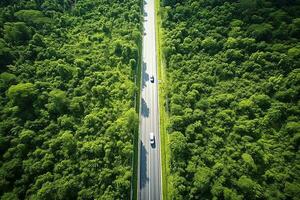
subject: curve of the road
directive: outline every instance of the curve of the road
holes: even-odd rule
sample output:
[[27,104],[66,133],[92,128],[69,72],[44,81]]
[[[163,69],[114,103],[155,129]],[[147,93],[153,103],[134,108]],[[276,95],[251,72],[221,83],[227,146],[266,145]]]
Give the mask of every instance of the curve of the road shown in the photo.
[[[161,173],[160,150],[159,123],[158,94],[158,81],[156,53],[155,16],[155,0],[144,0],[144,32],[143,37],[142,60],[142,71],[141,76],[142,76],[140,116],[139,154],[139,164],[138,187],[138,199],[143,200],[158,200],[162,199],[161,182]],[[155,141],[154,145],[151,145],[149,136],[150,132],[153,132],[155,137]],[[149,81],[152,75],[154,78],[154,82]]]

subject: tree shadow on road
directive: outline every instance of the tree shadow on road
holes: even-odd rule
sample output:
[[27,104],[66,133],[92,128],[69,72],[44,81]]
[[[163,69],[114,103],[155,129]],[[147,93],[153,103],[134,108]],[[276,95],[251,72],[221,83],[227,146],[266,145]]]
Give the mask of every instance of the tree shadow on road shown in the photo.
[[149,177],[146,175],[148,175],[147,170],[147,155],[148,153],[142,141],[141,143],[141,147],[140,164],[140,190],[142,190],[145,186],[148,181],[149,181]]
[[141,106],[141,113],[143,117],[148,117],[149,115],[149,109],[144,99],[145,98],[142,98],[141,103],[142,103]]
[[146,83],[149,79],[149,75],[147,72],[146,74],[147,66],[145,62],[142,62],[142,89],[146,87]]

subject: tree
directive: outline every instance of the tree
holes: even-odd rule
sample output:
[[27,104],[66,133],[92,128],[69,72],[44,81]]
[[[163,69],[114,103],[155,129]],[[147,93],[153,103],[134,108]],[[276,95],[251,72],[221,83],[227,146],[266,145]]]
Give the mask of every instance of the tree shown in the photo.
[[296,47],[294,47],[288,50],[288,56],[289,56],[293,59],[295,59],[300,58],[300,49]]
[[260,198],[262,195],[262,190],[261,186],[249,178],[245,176],[241,176],[237,182],[237,185],[243,193],[246,196],[251,199],[253,199]]
[[256,166],[254,161],[251,155],[246,153],[243,153],[242,156],[243,161],[247,164],[246,165],[252,169],[257,170],[257,166]]
[[272,34],[273,26],[271,24],[265,23],[261,23],[263,24],[254,24],[250,26],[249,27],[249,32],[251,36],[260,41],[263,40],[267,40],[267,41],[271,39],[272,38]]
[[61,149],[61,152],[58,153],[62,154],[65,158],[68,158],[73,155],[76,151],[76,141],[73,136],[70,132],[66,131],[57,139],[59,140],[54,140],[54,143],[52,147],[50,144],[50,148],[57,148]]
[[37,33],[36,32],[33,36],[31,42],[30,40],[30,44],[37,46],[44,47],[45,47],[46,44],[45,44],[43,36]]
[[77,114],[82,114],[83,110],[84,110],[83,103],[84,102],[84,98],[80,97],[75,97],[71,100],[70,105],[70,110],[73,112]]
[[187,154],[188,150],[187,149],[187,141],[185,137],[182,133],[178,132],[173,132],[170,136],[170,142],[171,156],[174,157],[175,160],[184,159]]
[[12,55],[12,50],[8,47],[7,46],[4,40],[2,39],[0,39],[0,68],[1,66],[0,70],[2,71],[3,67],[4,67],[9,64],[11,64],[14,58],[13,53]]
[[292,20],[294,21],[293,22],[290,26],[290,35],[293,37],[299,38],[300,28],[300,18],[296,18]]
[[271,104],[271,100],[269,96],[264,94],[254,94],[256,95],[252,95],[251,98],[253,102],[261,108],[261,109],[266,110],[269,108],[270,108]]
[[12,85],[8,90],[7,95],[13,102],[15,104],[21,108],[22,109],[31,105],[32,106],[34,100],[37,92],[34,85],[31,83],[20,83],[16,85]]
[[1,73],[0,76],[0,90],[3,91],[7,90],[8,87],[17,83],[17,77],[13,74],[5,72],[3,73]]
[[216,39],[215,39],[211,37],[207,37],[201,42],[201,46],[206,50],[209,52],[213,52],[215,51],[217,47],[217,43]]
[[1,196],[1,200],[18,200],[19,199],[17,195],[15,193],[11,192],[7,193],[4,193],[2,197]]
[[163,0],[162,2],[164,6],[175,6],[177,2],[178,3],[181,1],[176,0]]
[[257,7],[257,1],[255,0],[254,1],[250,0],[241,0],[239,4],[239,6],[243,11],[247,10],[252,11]]
[[[217,0],[211,1],[184,0],[179,2],[171,1],[163,1],[161,10],[163,31],[163,54],[165,61],[168,82],[167,95],[170,100],[168,107],[170,111],[168,121],[169,125],[167,131],[170,135],[170,170],[172,177],[168,179],[171,186],[169,198],[180,199],[184,198],[199,199],[290,199],[295,190],[288,195],[283,191],[284,185],[287,180],[291,183],[299,182],[297,169],[295,168],[297,149],[299,145],[299,138],[297,122],[299,121],[297,98],[299,81],[297,67],[299,63],[299,40],[297,4],[292,1],[268,1],[259,0],[221,1]],[[180,156],[183,150],[175,148],[184,146],[180,141],[184,141],[188,153],[184,156]],[[201,167],[205,167],[203,175],[197,169]],[[224,167],[215,167],[218,163],[222,163]],[[175,131],[179,137],[172,137]],[[181,179],[180,185],[174,182]],[[290,16],[286,13],[295,13]]]
[[29,24],[30,25],[39,26],[41,27],[43,25],[52,23],[50,19],[44,16],[42,12],[38,10],[20,10],[14,13],[15,17],[21,21],[23,21]]
[[242,112],[240,113],[246,114],[250,116],[252,116],[254,112],[254,105],[253,101],[250,100],[250,99],[247,99],[240,101],[238,105],[238,109]]
[[8,23],[4,24],[4,28],[3,33],[4,31],[4,37],[5,41],[10,43],[17,44],[23,44],[27,41],[30,40],[32,34],[30,29],[28,28],[24,22],[15,22],[13,23]]
[[128,110],[125,114],[125,118],[127,119],[127,124],[128,130],[132,132],[135,131],[138,126],[139,121],[138,118],[136,111],[133,109]]
[[186,179],[178,174],[179,173],[171,174],[169,178],[170,182],[171,184],[172,182],[172,187],[170,187],[171,191],[170,194],[171,198],[175,200],[180,200],[184,198],[182,194],[183,192],[184,194],[187,190],[186,185],[185,187],[186,181]]
[[293,183],[287,182],[286,181],[284,191],[287,195],[288,196],[294,200],[298,199],[299,197],[300,199],[299,190],[300,186],[298,182],[298,185],[297,183]]
[[36,136],[35,132],[31,130],[23,130],[20,134],[19,139],[20,137],[20,142],[24,144],[30,145],[34,145],[35,136]]
[[55,198],[56,194],[56,189],[54,184],[50,182],[47,182],[42,185],[42,186],[38,191],[37,196],[36,194],[36,198],[41,199],[51,199]]
[[232,189],[225,188],[223,192],[224,198],[226,200],[242,200],[243,198],[242,196],[237,194],[238,193],[234,190],[230,190]]
[[0,199],[128,199],[130,195],[131,165],[133,150],[133,142],[138,126],[138,117],[135,110],[133,96],[137,89],[133,78],[139,59],[137,45],[141,44],[141,17],[142,10],[140,1],[109,2],[88,0],[84,1],[68,0],[35,0],[31,1],[22,0],[18,1],[1,1],[0,6],[0,42],[0,138],[0,155],[1,159],[0,170]]
[[46,106],[49,110],[49,111],[54,113],[57,114],[64,113],[67,109],[68,103],[66,93],[64,91],[57,89],[53,89],[49,94],[49,102]]
[[202,167],[198,168],[196,173],[195,174],[193,185],[195,189],[194,193],[196,193],[200,198],[201,193],[203,194],[209,189],[211,181],[211,179],[213,176],[214,175],[210,168],[206,167]]

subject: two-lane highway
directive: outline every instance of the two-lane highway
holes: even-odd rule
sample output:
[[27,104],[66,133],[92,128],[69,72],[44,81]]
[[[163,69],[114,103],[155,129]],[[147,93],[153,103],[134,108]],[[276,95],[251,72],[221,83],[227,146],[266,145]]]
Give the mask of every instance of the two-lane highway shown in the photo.
[[[142,76],[140,118],[140,139],[139,156],[140,154],[139,162],[138,199],[143,200],[160,200],[162,192],[161,189],[161,173],[160,150],[159,123],[158,94],[158,78],[156,56],[156,46],[155,23],[155,0],[144,0],[144,33],[143,38],[142,61]],[[155,137],[155,145],[150,145],[150,132],[153,132]],[[154,78],[154,82],[150,81],[152,75]]]

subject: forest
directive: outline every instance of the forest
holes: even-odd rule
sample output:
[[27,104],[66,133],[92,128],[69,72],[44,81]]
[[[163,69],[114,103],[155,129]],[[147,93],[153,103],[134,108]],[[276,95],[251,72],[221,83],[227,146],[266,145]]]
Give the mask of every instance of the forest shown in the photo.
[[0,196],[0,200],[35,199],[73,199],[129,199],[130,195],[132,172],[133,138],[138,122],[138,117],[135,110],[135,94],[138,89],[135,84],[134,75],[136,71],[139,57],[139,43],[141,39],[141,0],[0,0]]
[[227,200],[258,199],[278,200],[276,199],[296,200],[300,199],[300,156],[299,152],[300,136],[300,104],[299,100],[300,82],[300,0],[162,0],[161,5],[162,26],[163,32],[163,51],[167,74],[167,105],[169,116],[168,129],[170,154],[170,172],[168,176],[168,191],[169,199],[223,199]]

